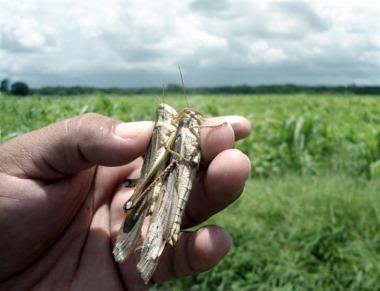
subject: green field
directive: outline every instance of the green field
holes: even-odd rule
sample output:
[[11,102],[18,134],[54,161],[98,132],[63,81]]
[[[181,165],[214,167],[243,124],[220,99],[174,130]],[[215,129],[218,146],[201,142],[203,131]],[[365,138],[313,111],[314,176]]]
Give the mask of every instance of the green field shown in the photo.
[[[189,96],[189,104],[206,115],[240,114],[250,118],[254,131],[246,140],[239,142],[237,146],[250,156],[253,164],[252,176],[242,197],[226,210],[212,218],[209,222],[223,226],[230,231],[234,241],[233,251],[214,269],[203,274],[161,286],[156,289],[199,290],[303,290],[307,289],[334,290],[375,290],[380,288],[380,200],[377,196],[380,192],[380,97],[345,95],[283,95],[227,95]],[[2,142],[17,135],[61,119],[87,112],[97,112],[127,121],[153,119],[155,105],[161,101],[161,97],[137,96],[107,96],[99,93],[91,96],[48,97],[38,96],[19,98],[0,95],[0,138]],[[167,96],[164,101],[178,108],[184,107],[186,103],[183,96]]]

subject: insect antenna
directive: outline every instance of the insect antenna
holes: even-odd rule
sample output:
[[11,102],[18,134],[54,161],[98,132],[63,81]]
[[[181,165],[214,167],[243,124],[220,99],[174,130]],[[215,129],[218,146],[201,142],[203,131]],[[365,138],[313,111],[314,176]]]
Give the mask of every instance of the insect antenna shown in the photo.
[[154,103],[158,105],[158,104],[162,103],[162,96],[159,95],[161,94],[154,94]]
[[162,86],[162,94],[161,99],[162,103],[165,103],[165,87],[166,87],[164,83]]
[[185,97],[187,108],[191,107],[189,105],[188,99],[186,93],[184,82],[182,73],[180,65],[178,64],[179,73],[180,73],[181,80],[183,91]]

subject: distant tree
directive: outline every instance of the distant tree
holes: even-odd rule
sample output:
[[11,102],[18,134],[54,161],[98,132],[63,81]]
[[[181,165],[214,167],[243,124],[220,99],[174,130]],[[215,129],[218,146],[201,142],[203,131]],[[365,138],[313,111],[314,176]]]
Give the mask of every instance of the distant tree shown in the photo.
[[28,95],[29,91],[29,88],[27,84],[23,82],[16,82],[11,85],[11,91],[10,89],[11,94],[20,96],[24,96]]
[[9,79],[6,78],[2,80],[1,83],[0,87],[0,91],[4,93],[8,93],[9,91]]
[[171,93],[178,93],[183,92],[183,90],[182,86],[178,85],[178,84],[171,83],[167,85],[165,91]]

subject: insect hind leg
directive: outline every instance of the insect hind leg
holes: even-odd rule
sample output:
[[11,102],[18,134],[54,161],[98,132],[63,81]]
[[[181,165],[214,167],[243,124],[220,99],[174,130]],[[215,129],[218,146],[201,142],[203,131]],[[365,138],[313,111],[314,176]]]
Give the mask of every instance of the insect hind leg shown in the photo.
[[181,155],[181,154],[170,149],[167,149],[168,152],[175,156],[180,160],[184,161],[189,164],[193,165],[194,163],[193,161],[186,158]]
[[189,128],[191,129],[198,128],[202,129],[203,128],[215,128],[225,126],[229,125],[228,124],[227,120],[222,122],[218,124],[210,125],[205,125],[193,126]]
[[227,124],[229,123],[225,121],[219,124],[211,125],[207,125],[193,126],[189,128],[193,135],[196,136],[197,140],[200,141],[200,134],[194,129],[211,128],[216,128],[229,125]]
[[[165,176],[167,175],[170,170],[176,163],[176,161],[174,160],[170,162],[161,173],[161,174],[156,177],[146,188],[139,196],[139,197],[143,197],[146,194],[153,189],[153,188],[158,182],[161,179]],[[135,201],[134,201],[133,197],[130,197],[125,203],[123,207],[125,213],[126,212],[127,212],[135,207],[136,203],[137,205],[138,203],[141,198],[137,202]]]

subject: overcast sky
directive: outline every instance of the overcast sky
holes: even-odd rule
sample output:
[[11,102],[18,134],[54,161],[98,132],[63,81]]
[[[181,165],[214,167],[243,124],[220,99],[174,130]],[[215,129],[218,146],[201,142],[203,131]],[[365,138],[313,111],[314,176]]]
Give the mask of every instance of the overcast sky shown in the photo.
[[342,0],[286,1],[214,0],[170,1],[78,0],[41,0],[19,1],[0,0],[0,78],[8,77],[12,80],[24,80],[34,87],[49,85],[93,85],[103,87],[158,86],[172,82],[179,82],[177,64],[181,64],[186,86],[233,84],[261,84],[284,83],[313,84],[380,84],[380,1],[346,1]]

